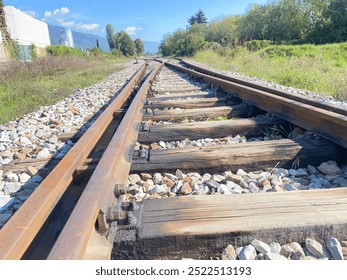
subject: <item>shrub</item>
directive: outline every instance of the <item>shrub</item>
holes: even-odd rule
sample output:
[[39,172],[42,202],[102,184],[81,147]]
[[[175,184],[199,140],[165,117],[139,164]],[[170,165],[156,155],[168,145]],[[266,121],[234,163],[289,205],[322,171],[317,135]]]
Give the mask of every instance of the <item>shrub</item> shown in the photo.
[[48,46],[47,49],[48,54],[55,56],[65,57],[72,56],[82,56],[85,54],[79,49],[73,48],[65,46]]
[[36,59],[38,56],[38,52],[37,48],[35,44],[32,44],[31,47],[31,54],[32,60]]
[[257,51],[270,46],[273,45],[273,42],[268,40],[252,40],[245,43],[245,47],[250,51]]
[[212,50],[217,51],[215,50],[220,50],[222,47],[219,43],[215,42],[210,42],[206,44],[205,49]]

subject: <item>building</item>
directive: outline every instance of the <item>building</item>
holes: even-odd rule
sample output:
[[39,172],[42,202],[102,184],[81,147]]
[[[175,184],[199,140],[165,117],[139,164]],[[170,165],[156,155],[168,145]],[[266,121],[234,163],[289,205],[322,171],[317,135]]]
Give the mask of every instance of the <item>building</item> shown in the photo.
[[51,45],[50,40],[48,29],[48,25],[46,23],[36,19],[26,14],[12,6],[5,6],[4,8],[6,19],[6,23],[12,39],[17,43],[19,50],[19,55],[21,60],[32,60],[32,43],[36,46],[38,54],[41,57],[46,55],[46,47]]
[[74,48],[74,45],[72,31],[68,28],[61,28],[60,31],[59,45],[61,45]]

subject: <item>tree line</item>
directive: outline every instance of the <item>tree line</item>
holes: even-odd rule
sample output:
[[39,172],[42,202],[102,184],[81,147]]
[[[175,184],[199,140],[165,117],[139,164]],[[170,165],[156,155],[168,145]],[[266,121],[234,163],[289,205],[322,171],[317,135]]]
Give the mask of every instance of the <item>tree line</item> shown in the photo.
[[107,35],[106,35],[109,46],[112,52],[116,54],[118,56],[127,56],[127,57],[136,55],[139,56],[143,54],[144,50],[144,44],[142,40],[138,38],[133,41],[129,35],[124,31],[119,31],[121,32],[116,33],[112,25],[109,23],[106,27],[106,31]]
[[298,44],[309,43],[318,44],[342,42],[347,41],[347,0],[276,0],[264,5],[253,4],[244,15],[238,16],[230,16],[215,20],[208,24],[203,11],[199,10],[195,15],[188,19],[189,25],[186,30],[178,30],[174,33],[165,35],[160,46],[160,50],[164,56],[179,55],[194,55],[196,51],[204,48],[217,49],[225,47],[234,47],[238,45],[244,45],[255,40],[264,40],[276,44]]

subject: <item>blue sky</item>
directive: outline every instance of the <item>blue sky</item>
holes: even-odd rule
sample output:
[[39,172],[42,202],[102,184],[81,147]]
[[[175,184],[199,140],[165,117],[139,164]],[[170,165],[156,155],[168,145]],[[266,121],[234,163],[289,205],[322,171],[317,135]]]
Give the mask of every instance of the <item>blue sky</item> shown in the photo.
[[38,19],[43,20],[50,24],[68,27],[74,30],[95,34],[105,37],[106,24],[112,23],[116,32],[123,30],[127,31],[132,38],[140,38],[144,41],[153,41],[160,42],[164,34],[170,33],[180,28],[185,28],[187,24],[187,19],[196,13],[199,9],[203,10],[209,21],[224,15],[228,15],[243,14],[251,3],[265,4],[268,0],[172,0],[168,1],[160,0],[154,0],[150,1],[142,0],[123,1],[81,0],[74,1],[54,0],[4,0],[4,5],[13,6]]

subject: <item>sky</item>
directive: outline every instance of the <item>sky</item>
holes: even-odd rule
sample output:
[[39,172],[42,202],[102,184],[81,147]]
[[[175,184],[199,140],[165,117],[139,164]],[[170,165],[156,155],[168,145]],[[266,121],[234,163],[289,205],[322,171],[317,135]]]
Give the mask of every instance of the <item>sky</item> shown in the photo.
[[4,0],[4,5],[12,6],[38,19],[53,25],[64,26],[76,31],[84,32],[106,37],[106,24],[112,24],[116,32],[124,30],[133,38],[140,38],[144,41],[149,41],[160,42],[165,34],[171,33],[180,28],[185,29],[187,24],[187,19],[196,13],[199,9],[203,10],[209,21],[219,18],[223,16],[244,14],[251,4],[265,4],[268,0],[172,0],[168,1],[162,0],[137,0],[127,1],[111,0],[107,1],[99,0],[71,0],[67,1],[63,0]]

